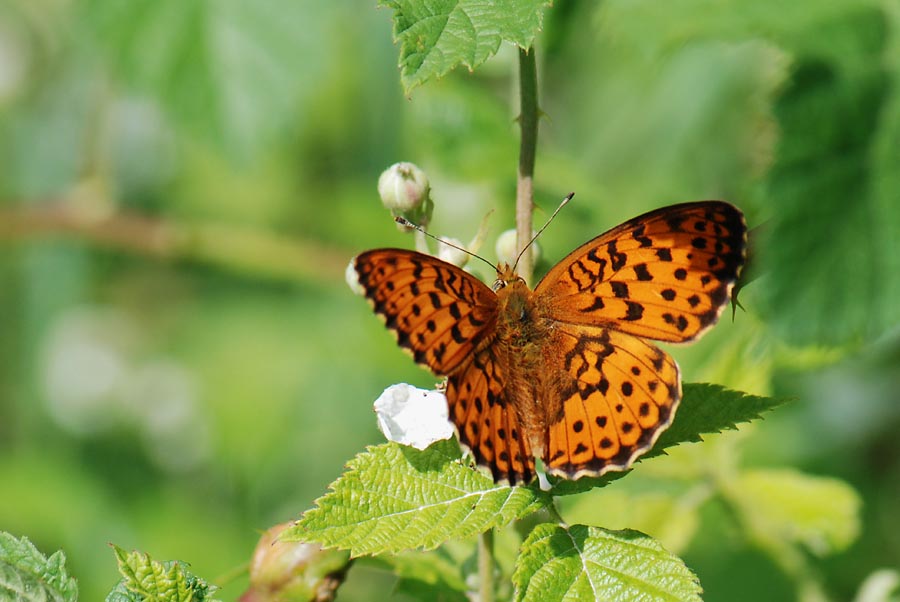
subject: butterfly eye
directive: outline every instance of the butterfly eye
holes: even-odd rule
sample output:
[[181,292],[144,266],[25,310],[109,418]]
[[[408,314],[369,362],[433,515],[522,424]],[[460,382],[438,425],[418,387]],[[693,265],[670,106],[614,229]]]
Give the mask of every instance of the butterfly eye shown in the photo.
[[491,288],[495,292],[501,289],[506,287],[508,283],[505,280],[501,279],[496,279]]

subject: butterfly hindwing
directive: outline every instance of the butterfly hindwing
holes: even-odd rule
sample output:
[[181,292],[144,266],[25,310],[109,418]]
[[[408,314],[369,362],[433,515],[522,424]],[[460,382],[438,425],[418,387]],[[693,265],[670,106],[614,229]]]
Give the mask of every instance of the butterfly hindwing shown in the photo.
[[446,392],[451,420],[456,426],[460,442],[470,449],[477,463],[490,469],[495,481],[505,480],[512,484],[529,482],[533,478],[535,466],[527,436],[519,425],[516,412],[507,396],[508,366],[494,355],[493,350],[489,347],[476,353],[471,363],[448,378]]
[[560,369],[570,378],[560,380],[559,390],[547,393],[556,397],[547,407],[556,408],[555,415],[547,416],[548,430],[543,461],[549,472],[568,478],[577,478],[584,475],[599,476],[611,470],[624,470],[639,456],[652,447],[658,436],[671,423],[681,397],[678,365],[668,354],[642,339],[612,330],[596,328],[565,326],[555,331],[554,342],[561,352]]
[[706,201],[665,207],[635,218],[601,235],[578,248],[550,270],[537,286],[534,293],[544,298],[549,316],[561,322],[603,326],[650,339],[673,342],[686,342],[696,338],[714,324],[728,300],[744,260],[746,227],[741,212],[730,204],[718,201]]
[[472,356],[478,339],[493,326],[497,311],[496,295],[478,279],[457,267],[433,257],[412,251],[397,249],[378,249],[357,255],[353,263],[359,281],[376,312],[384,318],[387,327],[395,333],[400,346],[410,351],[417,362],[425,365],[438,375],[447,375]]

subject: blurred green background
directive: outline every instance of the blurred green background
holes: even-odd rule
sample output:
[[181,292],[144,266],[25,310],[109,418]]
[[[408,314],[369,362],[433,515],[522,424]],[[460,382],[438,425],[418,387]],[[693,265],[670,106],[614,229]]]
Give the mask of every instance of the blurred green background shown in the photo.
[[[412,364],[343,280],[351,256],[376,246],[411,246],[380,205],[375,188],[379,173],[394,161],[411,160],[426,170],[434,187],[434,233],[469,241],[492,208],[486,254],[512,221],[517,159],[516,50],[508,45],[472,74],[462,69],[403,95],[391,35],[391,12],[368,1],[294,2],[287,0],[1,0],[0,25],[0,529],[30,537],[44,553],[64,549],[84,600],[100,600],[118,579],[108,542],[191,563],[193,572],[212,580],[246,562],[262,529],[299,516],[365,445],[381,441],[370,405],[385,386],[403,381],[431,387],[433,379]],[[803,562],[833,600],[850,600],[875,569],[900,567],[900,122],[900,4],[894,1],[588,0],[559,1],[547,12],[537,45],[542,111],[536,181],[539,222],[573,189],[578,195],[542,237],[543,269],[585,240],[642,211],[681,201],[723,197],[742,207],[754,228],[752,281],[740,294],[744,308],[692,347],[673,349],[687,381],[712,381],[747,392],[796,398],[758,425],[647,463],[645,470],[563,508],[591,525],[645,529],[683,557],[701,578],[709,600],[795,600],[798,579],[735,525],[726,505],[708,498],[690,509],[637,504],[691,468],[694,485],[726,456],[741,465],[788,468],[844,480],[861,498],[860,519],[828,527],[843,534],[833,547],[797,546]],[[362,564],[354,568],[340,600],[385,599],[395,580],[389,573]],[[240,579],[223,591],[223,599],[236,599],[244,584]]]

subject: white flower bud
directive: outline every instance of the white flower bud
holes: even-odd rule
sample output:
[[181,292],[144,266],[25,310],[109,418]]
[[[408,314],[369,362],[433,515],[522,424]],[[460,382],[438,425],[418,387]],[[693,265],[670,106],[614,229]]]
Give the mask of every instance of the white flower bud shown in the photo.
[[[459,267],[463,267],[468,262],[470,255],[463,251],[446,244],[439,244],[437,252],[438,258]],[[439,240],[451,243],[458,247],[465,248],[462,242],[458,239],[446,237],[439,237]]]
[[454,435],[453,425],[449,422],[447,401],[442,392],[420,389],[405,383],[389,386],[374,403],[379,428],[388,440],[423,450],[438,440],[448,439]]
[[345,280],[352,291],[356,294],[362,296],[365,294],[365,290],[359,282],[358,274],[355,268],[355,262],[356,258],[353,258],[348,264],[345,273]]
[[[517,236],[515,228],[503,232],[498,238],[495,245],[495,251],[500,264],[507,263],[505,264],[513,265],[517,257],[517,247],[516,243]],[[536,264],[541,255],[541,251],[537,241],[531,244],[532,256],[532,261]]]
[[380,175],[378,183],[378,192],[384,206],[396,214],[405,214],[420,208],[429,196],[430,185],[426,175],[419,167],[412,163],[402,161],[391,166]]

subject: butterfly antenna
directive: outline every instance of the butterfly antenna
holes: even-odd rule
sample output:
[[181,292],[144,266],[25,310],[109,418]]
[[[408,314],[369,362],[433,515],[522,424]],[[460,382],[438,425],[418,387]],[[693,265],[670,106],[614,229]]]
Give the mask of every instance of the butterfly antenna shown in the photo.
[[482,261],[491,267],[495,272],[499,272],[497,266],[480,256],[466,249],[451,242],[441,239],[426,231],[425,229],[401,216],[395,216],[394,221],[401,225],[412,228],[433,239],[440,244],[446,245],[463,252]]
[[516,258],[513,268],[514,272],[519,261],[525,252],[537,239],[541,234],[553,220],[563,207],[573,198],[575,193],[571,192],[565,197],[549,218],[526,245],[525,245]]

